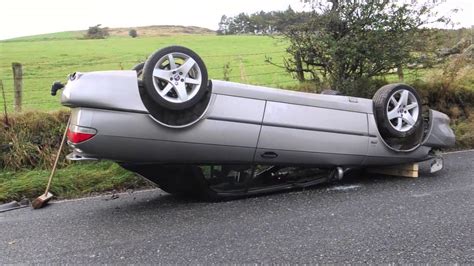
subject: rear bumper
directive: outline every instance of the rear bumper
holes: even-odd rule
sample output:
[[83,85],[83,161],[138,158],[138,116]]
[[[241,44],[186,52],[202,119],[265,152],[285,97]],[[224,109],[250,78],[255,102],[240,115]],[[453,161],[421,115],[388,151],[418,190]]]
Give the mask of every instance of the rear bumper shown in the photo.
[[67,106],[72,108],[77,107],[85,107],[145,113],[149,113],[142,103],[138,88],[138,80],[136,75],[136,71],[99,71],[101,72],[76,73],[75,79],[69,80],[62,92],[61,101],[62,105]]
[[98,158],[90,157],[89,156],[79,152],[76,150],[74,150],[74,151],[66,156],[66,159],[72,161],[96,161],[100,160]]

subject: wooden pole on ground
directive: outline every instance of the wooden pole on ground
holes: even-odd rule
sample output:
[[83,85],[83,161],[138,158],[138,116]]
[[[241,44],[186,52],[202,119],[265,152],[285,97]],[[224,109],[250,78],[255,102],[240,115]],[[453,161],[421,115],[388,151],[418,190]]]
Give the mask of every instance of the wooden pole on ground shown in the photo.
[[2,96],[4,104],[4,127],[7,128],[9,127],[9,123],[7,110],[7,106],[5,94],[3,83],[2,79],[1,81],[0,79],[0,88],[2,92]]

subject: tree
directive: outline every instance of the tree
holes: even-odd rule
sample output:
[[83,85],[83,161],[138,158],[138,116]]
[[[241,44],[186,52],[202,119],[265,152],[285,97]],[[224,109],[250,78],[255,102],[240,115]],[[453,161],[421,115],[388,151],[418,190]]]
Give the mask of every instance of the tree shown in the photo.
[[291,57],[286,59],[285,66],[289,72],[294,73],[300,78],[309,76],[315,82],[327,82],[333,88],[350,95],[362,95],[364,88],[360,86],[360,82],[388,72],[395,68],[404,66],[414,59],[412,52],[417,43],[416,36],[422,26],[434,22],[446,21],[445,17],[437,17],[432,10],[438,3],[428,0],[418,5],[405,4],[399,1],[356,1],[330,0],[326,1],[312,0],[303,0],[312,4],[312,12],[306,12],[303,20],[294,20],[292,25],[283,30],[284,35],[290,44],[287,50]]
[[101,24],[97,24],[96,26],[91,26],[87,31],[84,37],[84,38],[89,39],[103,39],[109,36],[108,28],[106,27],[101,27]]
[[248,33],[252,32],[252,28],[250,24],[250,19],[248,15],[244,13],[241,13],[237,15],[237,16],[233,18],[232,23],[232,29],[231,31],[235,33],[233,34],[241,34]]
[[134,38],[138,37],[138,33],[137,33],[136,29],[130,29],[129,32],[129,36],[133,38]]
[[229,20],[226,15],[223,15],[218,25],[219,29],[218,27],[217,34],[220,35],[227,35],[229,30]]
[[279,34],[289,25],[291,25],[297,21],[304,19],[304,13],[298,13],[292,10],[290,5],[286,11],[273,11],[267,12],[261,11],[249,15],[244,13],[241,13],[233,17],[222,16],[218,25],[219,27],[217,33],[218,35],[241,34]]

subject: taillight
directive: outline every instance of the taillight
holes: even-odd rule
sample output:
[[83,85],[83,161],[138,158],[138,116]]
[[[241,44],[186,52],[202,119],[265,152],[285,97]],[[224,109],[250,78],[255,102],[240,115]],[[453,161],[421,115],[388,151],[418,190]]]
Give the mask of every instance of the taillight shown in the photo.
[[68,128],[67,135],[68,139],[71,143],[75,144],[79,144],[80,143],[88,140],[95,136],[97,132],[95,129],[78,126],[71,126]]

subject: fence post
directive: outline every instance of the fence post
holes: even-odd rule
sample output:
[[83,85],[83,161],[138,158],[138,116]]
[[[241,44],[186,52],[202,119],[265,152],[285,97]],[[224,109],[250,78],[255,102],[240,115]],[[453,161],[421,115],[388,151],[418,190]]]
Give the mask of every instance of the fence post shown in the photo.
[[402,82],[404,81],[404,77],[403,68],[401,65],[398,65],[397,68],[397,73],[399,81]]
[[242,82],[246,82],[248,81],[247,76],[245,72],[245,67],[243,61],[243,57],[241,56],[239,56],[240,64],[239,69],[240,67],[240,78]]
[[305,80],[301,55],[299,52],[297,52],[294,57],[296,66],[296,75],[299,82],[304,82]]
[[14,87],[15,107],[15,111],[17,112],[21,112],[22,104],[22,98],[23,80],[23,76],[22,65],[19,63],[12,63],[13,76],[14,80]]

